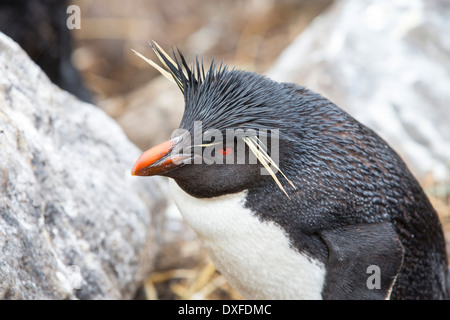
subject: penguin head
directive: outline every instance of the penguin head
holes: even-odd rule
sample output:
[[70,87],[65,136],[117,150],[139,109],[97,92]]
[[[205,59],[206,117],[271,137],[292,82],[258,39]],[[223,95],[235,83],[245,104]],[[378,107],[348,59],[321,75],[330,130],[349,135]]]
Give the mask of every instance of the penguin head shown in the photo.
[[[210,197],[237,192],[247,189],[257,187],[265,183],[275,183],[286,195],[285,182],[292,184],[279,167],[279,160],[287,150],[279,147],[283,140],[294,140],[285,134],[281,137],[280,132],[290,132],[286,129],[292,126],[286,118],[286,106],[292,103],[287,85],[278,83],[258,74],[232,69],[225,65],[219,65],[213,61],[205,73],[204,65],[197,60],[193,67],[189,68],[182,54],[178,51],[179,61],[174,53],[174,60],[167,55],[155,42],[152,47],[166,69],[158,68],[161,73],[176,83],[184,95],[185,109],[180,125],[169,140],[144,152],[136,162],[131,174],[141,176],[161,175],[175,179],[179,186],[191,195],[198,197]],[[154,62],[144,58],[150,64],[157,66]],[[285,181],[280,182],[280,172]]]

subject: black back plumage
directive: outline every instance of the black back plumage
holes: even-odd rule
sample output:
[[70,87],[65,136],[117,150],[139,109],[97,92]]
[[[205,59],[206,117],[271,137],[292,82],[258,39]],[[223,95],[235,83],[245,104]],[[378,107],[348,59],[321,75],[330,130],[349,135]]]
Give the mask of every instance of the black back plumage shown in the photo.
[[[281,168],[297,187],[297,190],[287,189],[291,196],[291,201],[283,201],[282,196],[275,191],[276,187],[269,184],[265,190],[249,191],[248,202],[265,219],[276,221],[293,235],[313,234],[319,231],[349,225],[377,223],[387,221],[391,222],[400,239],[405,250],[402,270],[395,283],[391,298],[416,299],[427,298],[431,299],[448,298],[447,276],[448,272],[444,238],[438,216],[418,183],[399,156],[374,132],[361,124],[334,104],[304,88],[293,85],[283,85],[289,94],[297,96],[297,116],[292,119],[299,119],[300,127],[292,120],[289,141],[282,142],[283,146],[280,150]],[[297,247],[313,246],[313,252],[326,263],[327,252],[318,239],[305,243],[300,235],[293,240]],[[431,273],[434,279],[428,278]]]
[[[260,130],[280,129],[280,168],[295,185],[295,189],[286,184],[286,190],[290,196],[289,201],[273,182],[260,187],[248,190],[246,205],[254,210],[261,219],[273,221],[286,230],[293,246],[326,263],[329,252],[318,232],[349,225],[372,224],[383,222],[391,223],[404,248],[403,264],[391,294],[392,299],[436,299],[449,297],[447,260],[442,229],[437,215],[422,189],[399,156],[376,134],[327,99],[303,87],[292,84],[278,83],[254,73],[232,70],[225,66],[212,63],[207,72],[197,60],[191,71],[180,52],[180,60],[170,66],[171,72],[184,95],[185,101],[185,111],[180,127],[190,130],[195,121],[202,121],[205,130],[212,128],[221,130],[242,128]],[[171,63],[164,57],[166,65]]]

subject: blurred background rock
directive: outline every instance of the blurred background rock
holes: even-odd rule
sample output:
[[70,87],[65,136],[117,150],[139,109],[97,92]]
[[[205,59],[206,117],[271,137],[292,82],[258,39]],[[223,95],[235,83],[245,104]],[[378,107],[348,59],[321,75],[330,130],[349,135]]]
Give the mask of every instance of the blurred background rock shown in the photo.
[[[450,170],[450,89],[450,3],[446,0],[385,0],[369,1],[347,0],[236,0],[218,1],[196,0],[97,0],[51,1],[40,1],[59,13],[71,3],[81,7],[81,29],[71,30],[72,46],[68,63],[81,73],[80,83],[90,92],[87,98],[73,90],[79,98],[89,99],[118,121],[132,142],[144,150],[166,139],[178,125],[183,112],[183,100],[178,88],[163,78],[152,68],[132,53],[134,49],[149,57],[153,57],[147,41],[154,40],[164,48],[179,47],[190,62],[198,54],[208,64],[214,57],[238,68],[265,74],[281,81],[291,81],[309,87],[330,99],[379,133],[401,154],[427,191],[444,224],[446,235],[450,238],[449,174]],[[161,236],[161,249],[156,271],[146,283],[142,297],[163,299],[184,298],[240,298],[213,269],[192,232],[180,220],[176,208],[171,206],[167,214],[167,225]],[[37,62],[44,53],[51,52],[55,44],[55,30],[47,24],[37,28],[27,27],[28,36],[34,30],[48,35],[48,43],[36,52],[30,51],[30,56]],[[14,1],[1,0],[0,31],[24,17],[5,17],[3,8]],[[52,14],[46,14],[46,22],[55,20]],[[68,15],[64,13],[62,28],[62,33]]]

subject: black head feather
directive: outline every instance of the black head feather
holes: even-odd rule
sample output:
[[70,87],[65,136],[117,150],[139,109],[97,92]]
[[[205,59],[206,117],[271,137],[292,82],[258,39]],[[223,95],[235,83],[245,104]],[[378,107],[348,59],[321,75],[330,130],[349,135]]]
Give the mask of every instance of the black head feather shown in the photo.
[[[182,53],[178,50],[178,58],[173,49],[174,60],[170,61],[157,46],[152,47],[165,64],[183,93],[185,101],[185,111],[180,127],[190,130],[193,125],[194,121],[202,121],[204,130],[212,128],[220,130],[231,129],[240,129],[266,130],[290,128],[294,125],[300,127],[298,109],[292,106],[296,105],[300,106],[307,105],[313,100],[317,100],[320,98],[311,93],[294,96],[290,95],[292,89],[289,84],[278,83],[258,74],[232,69],[222,62],[219,64],[213,60],[206,72],[203,63],[196,58],[195,65],[189,67]],[[292,123],[287,120],[292,119]]]

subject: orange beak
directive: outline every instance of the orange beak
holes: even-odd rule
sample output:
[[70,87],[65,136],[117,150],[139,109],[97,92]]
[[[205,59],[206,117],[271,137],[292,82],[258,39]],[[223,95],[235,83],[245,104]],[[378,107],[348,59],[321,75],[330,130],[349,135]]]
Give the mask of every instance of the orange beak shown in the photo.
[[145,176],[160,175],[168,172],[181,165],[181,161],[187,157],[179,155],[172,155],[170,154],[175,144],[173,140],[168,140],[146,151],[138,158],[133,167],[131,173],[134,176]]

